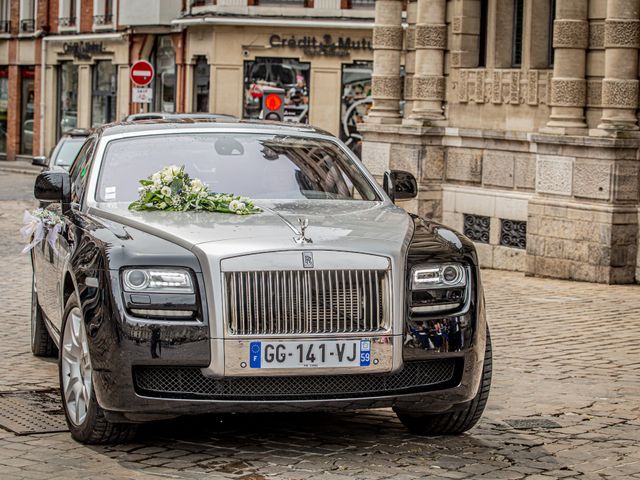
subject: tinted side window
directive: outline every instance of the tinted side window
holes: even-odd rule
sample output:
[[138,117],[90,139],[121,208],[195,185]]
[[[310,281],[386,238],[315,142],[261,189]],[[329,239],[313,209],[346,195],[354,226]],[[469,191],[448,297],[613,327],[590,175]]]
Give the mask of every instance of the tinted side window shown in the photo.
[[90,166],[96,141],[96,138],[89,138],[84,144],[75,159],[70,171],[72,202],[77,203],[81,203],[83,197]]

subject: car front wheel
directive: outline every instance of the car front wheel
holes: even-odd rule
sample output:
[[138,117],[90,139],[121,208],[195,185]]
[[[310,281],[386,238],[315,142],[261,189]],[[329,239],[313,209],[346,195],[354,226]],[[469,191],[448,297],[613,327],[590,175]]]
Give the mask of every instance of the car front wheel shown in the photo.
[[132,424],[122,424],[109,422],[105,417],[104,411],[98,404],[93,389],[93,375],[87,335],[83,317],[75,295],[71,295],[66,305],[61,337],[59,367],[61,397],[68,426],[73,438],[82,443],[92,444],[119,443],[127,442],[135,435],[136,425]]
[[395,409],[397,416],[409,431],[415,434],[428,436],[445,435],[455,435],[460,434],[472,428],[480,420],[488,400],[490,390],[492,371],[492,350],[490,334],[487,327],[485,354],[481,382],[477,394],[463,409],[443,414],[417,414]]

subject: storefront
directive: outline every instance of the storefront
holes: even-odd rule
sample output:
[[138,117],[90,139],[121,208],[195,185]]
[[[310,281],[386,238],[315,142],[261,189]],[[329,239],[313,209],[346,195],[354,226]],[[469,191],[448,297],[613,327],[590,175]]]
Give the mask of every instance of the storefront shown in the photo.
[[89,128],[121,119],[129,113],[130,83],[128,75],[129,65],[129,41],[123,34],[105,34],[46,37],[44,49],[46,68],[44,79],[45,111],[45,127],[42,133],[45,147],[44,152],[49,152],[63,133],[75,128]]
[[350,144],[356,144],[360,137],[356,129],[370,106],[372,58],[371,30],[366,28],[313,28],[251,27],[215,25],[211,26],[187,26],[187,51],[187,105],[192,105],[194,110],[201,111],[206,103],[210,112],[229,114],[244,118],[257,118],[260,112],[262,96],[261,87],[274,86],[285,89],[285,120],[308,123],[340,136]]

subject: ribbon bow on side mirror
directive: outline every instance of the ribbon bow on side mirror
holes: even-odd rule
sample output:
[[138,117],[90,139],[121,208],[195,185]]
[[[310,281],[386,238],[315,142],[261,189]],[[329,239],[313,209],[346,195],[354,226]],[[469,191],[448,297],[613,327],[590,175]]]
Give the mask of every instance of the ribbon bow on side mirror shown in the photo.
[[409,172],[397,170],[392,170],[384,173],[383,188],[392,201],[411,199],[416,197],[418,193],[418,185],[414,176]]

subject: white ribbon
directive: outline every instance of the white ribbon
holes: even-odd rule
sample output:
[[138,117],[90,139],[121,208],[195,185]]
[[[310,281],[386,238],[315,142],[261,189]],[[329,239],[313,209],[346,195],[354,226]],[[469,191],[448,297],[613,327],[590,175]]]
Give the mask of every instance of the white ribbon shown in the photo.
[[22,251],[23,254],[28,252],[39,244],[44,240],[49,244],[56,255],[58,254],[56,247],[57,236],[61,233],[63,225],[61,223],[57,223],[50,227],[45,224],[44,220],[30,213],[29,211],[25,211],[23,217],[23,223],[25,226],[19,229],[24,241],[32,240]]
[[22,253],[26,253],[39,244],[45,237],[45,228],[43,220],[33,215],[29,212],[25,210],[23,217],[23,223],[25,226],[19,229],[24,241],[32,240],[22,251]]

